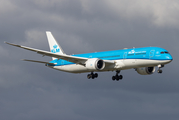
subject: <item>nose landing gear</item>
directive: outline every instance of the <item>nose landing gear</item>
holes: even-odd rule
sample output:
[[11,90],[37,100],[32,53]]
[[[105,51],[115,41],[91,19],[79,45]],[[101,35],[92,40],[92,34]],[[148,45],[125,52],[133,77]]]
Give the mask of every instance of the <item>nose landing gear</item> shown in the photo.
[[158,65],[158,69],[159,67],[158,72],[159,73],[161,74],[163,71],[160,69],[165,66],[164,65]]
[[93,79],[98,77],[98,74],[96,73],[91,72],[91,74],[88,74],[87,77],[88,79],[92,78]]
[[116,75],[111,77],[113,78],[112,79],[113,81],[117,80],[118,81],[123,79],[123,76],[121,75],[117,75],[121,72],[120,71],[116,71]]

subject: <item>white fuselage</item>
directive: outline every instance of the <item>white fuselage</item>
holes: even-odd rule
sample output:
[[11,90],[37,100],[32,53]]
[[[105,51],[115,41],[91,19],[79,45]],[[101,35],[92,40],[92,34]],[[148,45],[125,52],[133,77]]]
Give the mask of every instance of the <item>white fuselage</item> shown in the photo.
[[[116,60],[114,65],[106,65],[104,69],[102,70],[95,70],[94,72],[112,71],[121,70],[123,70],[135,68],[148,67],[152,67],[156,66],[160,64],[167,64],[171,62],[171,60],[152,60],[148,59],[150,60],[140,59],[125,59],[123,60]],[[71,65],[55,66],[48,66],[54,69],[66,72],[75,73],[81,73],[90,72],[92,71],[88,69],[84,66],[77,64],[71,64]]]

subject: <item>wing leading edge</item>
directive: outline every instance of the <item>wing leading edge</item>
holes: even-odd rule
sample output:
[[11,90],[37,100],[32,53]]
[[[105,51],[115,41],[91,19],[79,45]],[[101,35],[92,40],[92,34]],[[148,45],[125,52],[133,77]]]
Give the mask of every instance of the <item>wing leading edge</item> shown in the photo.
[[[61,54],[54,53],[47,51],[45,51],[33,48],[28,47],[15,44],[6,42],[4,42],[4,43],[14,46],[28,50],[35,52],[44,56],[54,57],[58,59],[61,59],[71,62],[85,66],[86,61],[89,59],[91,58],[79,57],[74,56],[63,54],[59,55]],[[107,64],[113,64],[116,62],[109,60],[102,60]],[[48,63],[46,62],[31,60],[25,60],[23,61],[28,61],[42,63]]]

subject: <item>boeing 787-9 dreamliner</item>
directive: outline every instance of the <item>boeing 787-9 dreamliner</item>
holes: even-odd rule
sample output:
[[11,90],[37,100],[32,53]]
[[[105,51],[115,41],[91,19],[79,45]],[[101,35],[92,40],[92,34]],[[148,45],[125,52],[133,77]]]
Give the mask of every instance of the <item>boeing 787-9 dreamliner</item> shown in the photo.
[[46,33],[50,49],[50,51],[46,51],[32,48],[24,46],[14,44],[6,42],[5,43],[28,50],[33,51],[44,56],[47,56],[52,57],[52,61],[48,62],[32,60],[23,59],[24,61],[28,61],[33,62],[42,63],[49,67],[54,69],[71,73],[84,73],[91,72],[87,76],[88,79],[93,79],[98,77],[98,75],[96,72],[112,71],[116,71],[116,75],[112,76],[112,80],[118,80],[116,81],[122,80],[123,76],[119,74],[121,70],[131,69],[135,69],[139,74],[144,75],[150,75],[154,73],[155,72],[155,68],[157,65],[158,69],[158,73],[162,73],[161,67],[162,68],[166,64],[170,63],[173,59],[172,57],[167,50],[157,47],[151,47],[135,48],[118,50],[108,51],[89,53],[70,55],[65,54],[63,50],[59,44],[57,42],[51,33],[51,32],[47,31]]

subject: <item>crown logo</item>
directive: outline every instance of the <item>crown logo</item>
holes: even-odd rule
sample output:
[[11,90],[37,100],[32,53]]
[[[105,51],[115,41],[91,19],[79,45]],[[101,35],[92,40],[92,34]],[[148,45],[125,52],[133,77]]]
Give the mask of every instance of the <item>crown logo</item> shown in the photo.
[[56,44],[52,47],[56,49],[58,46]]
[[54,48],[50,51],[53,53],[55,53],[60,52],[60,48],[57,47],[59,46],[55,44],[53,47]]

